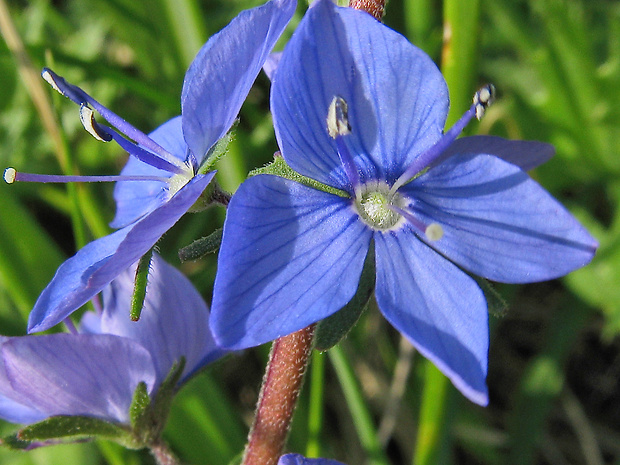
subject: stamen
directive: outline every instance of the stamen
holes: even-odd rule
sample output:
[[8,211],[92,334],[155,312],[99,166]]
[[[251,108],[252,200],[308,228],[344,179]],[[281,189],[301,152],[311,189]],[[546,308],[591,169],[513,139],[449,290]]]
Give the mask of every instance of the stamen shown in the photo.
[[437,223],[432,223],[426,228],[425,233],[426,236],[429,241],[436,241],[440,240],[443,236],[443,228]]
[[149,165],[162,170],[177,174],[187,174],[190,169],[186,164],[179,166],[172,164],[149,151],[145,150],[136,144],[126,139],[113,129],[106,126],[98,125],[99,128],[108,134],[127,152],[141,161]]
[[345,100],[341,97],[335,95],[328,109],[327,124],[328,128],[328,132],[331,138],[335,139],[338,135],[342,136],[350,134],[351,130],[348,119],[348,106]]
[[80,106],[80,119],[82,123],[84,128],[96,139],[103,142],[108,142],[112,140],[112,136],[109,134],[103,131],[101,126],[95,120],[93,112],[85,103]]
[[394,192],[405,184],[418,173],[425,169],[436,165],[443,161],[442,154],[456,139],[474,116],[478,119],[482,117],[486,109],[493,103],[495,94],[495,89],[492,84],[488,84],[477,91],[473,98],[473,103],[461,118],[454,124],[450,130],[441,137],[437,143],[418,156],[413,162],[397,180],[392,187],[390,192]]
[[475,94],[473,99],[473,103],[475,107],[475,115],[478,120],[480,120],[484,114],[487,108],[494,102],[495,98],[495,88],[492,84],[488,84],[483,87]]
[[359,197],[360,178],[353,157],[345,143],[343,136],[349,135],[351,131],[348,118],[348,107],[346,101],[341,97],[335,95],[328,109],[327,124],[328,134],[335,140],[339,157],[349,181],[355,194]]
[[440,240],[443,236],[443,228],[437,223],[432,223],[429,225],[425,224],[417,218],[409,211],[403,208],[394,205],[390,205],[389,208],[395,212],[402,216],[415,228],[420,232],[424,234],[429,241],[435,241]]
[[18,172],[13,168],[7,168],[4,172],[4,180],[9,184],[16,182],[58,183],[83,182],[107,182],[130,181],[155,181],[167,183],[170,181],[170,178],[158,176],[148,176],[144,175],[140,176],[111,175],[107,176],[93,176],[71,175],[55,175],[28,173]]
[[10,167],[5,169],[4,174],[4,179],[7,184],[11,184],[15,182],[17,173],[15,169]]
[[[44,68],[41,74],[44,80],[50,84],[52,88],[82,107],[89,104],[107,121],[125,135],[171,165],[183,170],[185,165],[184,163],[154,141],[141,131],[136,128],[116,114],[102,105],[88,94],[78,87],[68,83],[65,79],[58,75],[48,68]],[[100,129],[103,126],[97,125]]]

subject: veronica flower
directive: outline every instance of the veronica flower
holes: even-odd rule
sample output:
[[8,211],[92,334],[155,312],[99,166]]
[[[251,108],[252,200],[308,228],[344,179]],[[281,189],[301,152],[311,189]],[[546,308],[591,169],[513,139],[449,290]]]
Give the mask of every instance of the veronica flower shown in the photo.
[[571,215],[523,171],[543,161],[553,153],[549,145],[484,137],[455,139],[472,117],[481,115],[493,96],[490,86],[479,91],[471,107],[449,132],[443,133],[449,103],[446,83],[431,59],[405,39],[364,12],[335,6],[328,0],[317,0],[310,8],[283,53],[272,80],[271,105],[277,139],[285,162],[302,177],[302,183],[272,175],[256,175],[242,184],[229,203],[214,291],[211,322],[217,343],[230,349],[254,346],[304,328],[340,310],[355,294],[367,253],[373,240],[376,270],[375,296],[380,311],[422,354],[434,362],[470,400],[487,404],[488,314],[483,292],[467,272],[498,282],[523,283],[557,278],[590,262],[598,244]]
[[316,458],[312,459],[306,458],[299,454],[288,454],[281,456],[278,462],[278,465],[344,465],[343,463],[335,460],[320,458]]
[[[241,13],[202,47],[186,73],[181,96],[181,115],[167,122],[147,136],[77,87],[70,84],[47,68],[41,74],[56,89],[80,106],[80,116],[85,127],[93,136],[104,141],[114,140],[131,155],[121,176],[103,177],[64,177],[17,173],[12,167],[5,171],[5,181],[63,182],[68,181],[120,181],[115,190],[117,213],[111,226],[121,229],[86,246],[61,266],[36,303],[29,318],[29,331],[41,331],[57,324],[99,292],[104,286],[148,251],[158,240],[199,198],[215,173],[202,174],[201,167],[215,145],[230,129],[261,67],[295,10],[296,0],[273,0],[264,5]],[[116,129],[95,122],[93,108]]]
[[175,363],[183,357],[186,361],[180,384],[203,366],[222,355],[223,351],[215,345],[208,324],[209,309],[190,281],[177,270],[164,262],[159,256],[154,255],[149,280],[149,284],[141,320],[133,323],[128,316],[135,272],[133,267],[119,275],[103,292],[104,307],[100,315],[90,311],[84,315],[79,332],[0,338],[1,361],[0,366],[0,417],[11,422],[29,424],[57,415],[86,416],[123,424],[129,423],[129,410],[136,387],[143,381],[152,399]]

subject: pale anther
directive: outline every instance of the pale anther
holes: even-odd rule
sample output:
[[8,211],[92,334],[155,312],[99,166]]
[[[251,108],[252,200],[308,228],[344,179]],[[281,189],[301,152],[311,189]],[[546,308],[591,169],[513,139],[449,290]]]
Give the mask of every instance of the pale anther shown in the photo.
[[426,227],[425,234],[425,235],[429,241],[435,241],[440,240],[443,236],[443,232],[444,234],[443,228],[437,223],[431,223],[430,225]]
[[65,95],[63,91],[60,89],[51,73],[47,70],[44,70],[41,74],[42,78],[55,90],[60,93],[60,94]]
[[11,184],[14,183],[16,176],[16,170],[13,168],[11,168],[10,167],[5,169],[4,174],[4,180],[7,184]]
[[495,87],[491,84],[487,84],[475,93],[473,100],[473,103],[475,107],[475,115],[478,120],[480,120],[484,114],[486,110],[493,102],[495,98]]
[[84,104],[80,106],[80,119],[86,131],[92,135],[96,139],[103,142],[109,142],[112,138],[107,134],[100,132],[100,131],[94,117],[94,113],[92,109]]
[[330,137],[334,139],[338,136],[343,136],[351,133],[351,129],[348,119],[348,107],[346,101],[341,97],[335,96],[329,106],[327,118],[327,127]]

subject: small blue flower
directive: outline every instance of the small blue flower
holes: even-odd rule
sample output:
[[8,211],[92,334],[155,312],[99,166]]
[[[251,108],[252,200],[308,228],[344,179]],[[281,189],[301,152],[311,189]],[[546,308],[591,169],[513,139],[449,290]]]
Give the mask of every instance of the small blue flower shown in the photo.
[[164,262],[158,255],[154,255],[149,280],[149,284],[141,320],[133,323],[129,318],[129,305],[133,292],[134,266],[124,272],[103,290],[104,308],[100,315],[90,312],[84,314],[79,333],[15,337],[0,337],[0,417],[15,423],[29,424],[55,415],[71,415],[90,416],[114,422],[129,423],[129,406],[138,383],[144,382],[152,398],[174,364],[184,357],[186,362],[180,383],[208,363],[225,353],[215,345],[208,323],[209,311],[204,301],[188,279],[177,270]]
[[278,462],[278,465],[344,465],[343,463],[338,461],[329,459],[319,458],[312,459],[306,458],[299,454],[288,454],[281,456]]
[[[95,295],[107,284],[149,250],[159,239],[197,200],[213,177],[214,173],[199,174],[200,168],[212,147],[227,133],[264,62],[295,10],[296,0],[273,0],[264,5],[241,13],[225,28],[209,40],[198,53],[186,74],[181,97],[182,115],[169,121],[147,136],[99,103],[83,91],[47,69],[41,74],[49,83],[64,95],[80,105],[80,115],[86,129],[98,139],[117,141],[131,156],[115,189],[117,213],[111,225],[119,230],[87,245],[60,267],[55,276],[36,302],[29,319],[29,332],[45,330],[61,321]],[[12,168],[5,171],[5,180],[58,182],[57,178],[17,173]],[[122,133],[135,142],[131,142],[114,130],[95,121],[91,107]]]
[[598,244],[578,222],[524,171],[548,159],[554,153],[551,145],[480,136],[455,140],[473,116],[479,117],[493,96],[489,86],[477,93],[473,106],[449,132],[443,133],[449,103],[446,82],[430,58],[399,35],[361,11],[337,7],[327,0],[317,0],[307,13],[286,48],[273,75],[271,102],[276,134],[285,162],[301,175],[338,190],[334,193],[272,175],[258,175],[244,182],[229,204],[214,291],[211,322],[216,340],[224,347],[238,349],[257,345],[301,329],[340,310],[355,294],[369,246],[374,240],[376,273],[376,298],[380,311],[422,354],[434,362],[471,401],[487,404],[488,314],[483,292],[465,270],[496,282],[521,283],[553,279],[589,263]]

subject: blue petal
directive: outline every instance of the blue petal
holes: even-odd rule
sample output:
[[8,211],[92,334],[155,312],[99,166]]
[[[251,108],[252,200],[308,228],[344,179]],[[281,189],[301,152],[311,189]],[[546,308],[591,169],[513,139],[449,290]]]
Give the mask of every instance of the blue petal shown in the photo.
[[194,372],[206,363],[213,360],[223,353],[215,344],[208,323],[209,311],[203,299],[188,279],[179,271],[165,262],[159,255],[155,254],[151,263],[144,306],[139,322],[131,321],[129,317],[129,306],[134,292],[135,266],[123,272],[103,290],[104,309],[101,320],[101,332],[126,337],[138,342],[151,353],[156,368],[158,385],[167,376],[174,362],[178,361],[182,356],[186,358],[185,376]]
[[11,423],[28,424],[40,421],[46,418],[46,415],[35,409],[33,409],[9,397],[0,394],[0,418]]
[[290,166],[298,172],[329,185],[344,189],[346,184],[335,145],[328,135],[326,121],[329,105],[335,95],[347,100],[351,134],[344,138],[361,172],[362,182],[368,178],[394,181],[418,154],[435,143],[441,136],[448,108],[447,87],[439,71],[430,58],[399,34],[383,25],[364,12],[348,8],[338,8],[329,1],[317,1],[308,11],[285,50],[273,80],[271,103],[276,134],[283,155]]
[[[114,228],[122,228],[136,221],[164,203],[168,198],[167,183],[155,181],[121,181],[116,183],[114,193],[117,208],[115,218],[109,225]],[[181,125],[181,118],[180,116],[167,121],[148,136],[179,159],[185,161],[187,149],[183,136]],[[131,155],[120,175],[133,176],[160,176],[168,179],[172,173],[154,167],[141,161]]]
[[405,229],[395,233],[375,233],[377,276],[376,297],[379,308],[392,325],[409,339],[419,352],[432,361],[454,384],[470,400],[481,405],[489,403],[486,383],[489,338],[487,308],[483,293],[474,281],[455,266],[418,240],[413,233]]
[[278,462],[278,465],[344,465],[343,463],[335,460],[320,458],[310,459],[306,458],[299,454],[287,454],[282,456],[281,456]]
[[546,162],[553,157],[555,150],[552,144],[535,141],[509,140],[495,136],[476,135],[458,139],[451,144],[441,156],[442,160],[454,155],[475,154],[489,154],[500,158],[519,167],[526,172]]
[[134,224],[88,244],[60,266],[55,276],[39,297],[29,317],[29,332],[42,331],[51,327],[60,322],[98,293],[109,283],[146,253],[159,239],[195,202],[212,178],[215,173],[195,177],[167,202]]
[[443,227],[443,238],[429,244],[467,270],[490,280],[511,283],[533,282],[557,278],[589,263],[598,244],[567,210],[518,167],[490,155],[453,156],[403,188],[413,200],[413,209],[426,223],[437,222]]
[[350,300],[356,291],[364,260],[368,250],[371,233],[357,217],[350,205],[350,200],[310,188],[289,180],[269,175],[261,175],[249,179],[240,186],[229,205],[218,262],[218,271],[215,282],[211,318],[211,325],[217,342],[223,347],[239,349],[258,345],[301,329],[339,310]]
[[52,334],[54,335],[15,337],[1,346],[7,376],[13,389],[29,401],[28,405],[50,416],[57,415],[86,415],[121,422],[128,422],[128,413],[134,391],[139,382],[145,382],[150,393],[154,387],[155,373],[150,353],[135,341],[111,335],[90,335]]
[[229,25],[215,35],[201,48],[186,74],[181,98],[183,121],[183,132],[187,143],[200,164],[210,147],[226,134],[233,123],[253,83],[261,69],[268,55],[288,23],[295,10],[296,0],[272,0],[265,5],[244,11],[231,21]]
[[263,70],[269,79],[272,80],[280,60],[282,56],[282,52],[274,52],[269,54],[263,66]]
[[[13,423],[18,423],[27,424],[42,420],[46,417],[45,413],[39,411],[31,406],[28,398],[22,393],[13,389],[7,376],[4,360],[0,357],[0,418]],[[0,345],[10,340],[11,338],[0,336]]]

